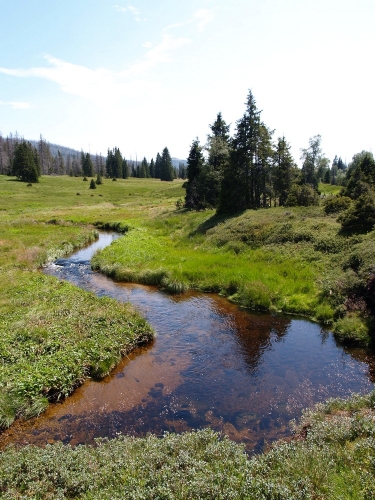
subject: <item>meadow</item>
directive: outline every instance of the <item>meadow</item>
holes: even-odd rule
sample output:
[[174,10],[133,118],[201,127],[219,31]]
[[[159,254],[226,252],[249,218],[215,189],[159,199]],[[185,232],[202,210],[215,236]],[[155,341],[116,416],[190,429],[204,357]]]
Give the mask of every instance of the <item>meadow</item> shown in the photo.
[[[15,418],[26,418],[41,413],[50,402],[67,396],[87,377],[102,377],[133,347],[152,338],[153,332],[143,319],[128,305],[95,296],[40,273],[40,266],[85,245],[96,237],[97,229],[114,229],[127,234],[93,257],[92,267],[117,279],[157,285],[174,294],[191,288],[217,292],[244,307],[258,310],[303,315],[331,325],[340,340],[367,345],[371,343],[371,320],[361,313],[359,293],[374,257],[374,231],[364,234],[344,234],[334,215],[325,215],[322,207],[273,208],[247,212],[231,217],[217,217],[213,211],[196,212],[178,208],[184,195],[182,181],[166,182],[150,179],[106,180],[94,190],[89,190],[89,183],[74,177],[44,177],[31,186],[0,175],[0,274],[2,285],[0,300],[0,354],[2,365],[0,380],[0,427],[9,426]],[[195,498],[374,498],[373,396],[368,396],[350,403],[335,402],[306,414],[296,433],[299,438],[287,443],[279,443],[267,454],[249,459],[241,447],[209,431],[157,438],[134,439],[123,437],[91,447],[48,446],[44,449],[29,447],[4,451],[0,457],[0,494],[2,498],[124,498]]]

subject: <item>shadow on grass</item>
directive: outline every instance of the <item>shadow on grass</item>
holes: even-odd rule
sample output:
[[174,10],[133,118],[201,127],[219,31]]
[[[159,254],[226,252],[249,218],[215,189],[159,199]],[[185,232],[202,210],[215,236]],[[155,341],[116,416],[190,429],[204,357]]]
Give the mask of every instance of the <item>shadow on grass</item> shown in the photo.
[[215,214],[211,217],[198,226],[195,230],[190,233],[189,232],[189,236],[193,236],[197,234],[205,234],[208,230],[213,228],[222,223],[226,222],[231,219],[236,218],[244,213],[244,211],[235,213],[229,214]]

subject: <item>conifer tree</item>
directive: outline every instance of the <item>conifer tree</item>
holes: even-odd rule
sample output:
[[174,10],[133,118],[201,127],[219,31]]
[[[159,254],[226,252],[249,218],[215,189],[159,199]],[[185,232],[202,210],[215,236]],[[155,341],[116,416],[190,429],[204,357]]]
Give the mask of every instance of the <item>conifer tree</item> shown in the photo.
[[15,175],[19,180],[30,183],[37,183],[40,175],[40,169],[39,156],[37,150],[32,146],[30,142],[25,142],[27,141],[23,140],[15,146],[12,167],[13,175]]
[[192,143],[187,161],[187,181],[186,185],[185,208],[200,208],[203,203],[204,197],[204,193],[200,188],[199,183],[199,179],[204,163],[204,158],[202,152],[202,148],[200,145],[199,140],[197,137]]
[[[220,194],[220,198],[218,210],[219,213],[243,211],[248,208],[256,208],[259,202],[256,198],[256,193],[260,193],[257,183],[259,182],[257,158],[257,154],[260,138],[260,112],[257,108],[255,99],[251,91],[249,91],[246,104],[246,110],[242,118],[237,121],[237,129],[234,137],[232,141],[232,147],[229,161],[224,170]],[[260,195],[257,195],[260,201]]]
[[208,160],[203,167],[200,175],[199,184],[205,186],[205,206],[215,208],[218,206],[220,192],[224,169],[229,159],[230,148],[229,127],[223,119],[221,112],[219,112],[214,123],[210,126],[212,134],[208,134],[206,148],[208,152]]
[[[86,177],[93,177],[94,175],[94,168],[93,163],[91,157],[89,153],[86,153],[86,156],[82,151],[83,159],[82,167],[83,175]],[[82,160],[82,155],[81,158]]]
[[167,147],[166,146],[163,150],[161,159],[160,168],[160,179],[163,181],[173,181],[174,177],[174,173],[173,168],[171,157],[169,151]]
[[122,164],[122,175],[123,179],[128,179],[130,175],[128,163],[126,159],[124,157]]
[[151,178],[155,178],[155,163],[153,159],[153,157],[150,162],[149,170],[150,172],[150,176]]
[[139,177],[143,178],[147,178],[150,177],[149,172],[149,168],[148,163],[145,157],[144,157],[140,166],[139,175]]
[[290,146],[287,142],[284,136],[278,138],[274,154],[273,175],[273,190],[276,204],[277,198],[279,206],[284,206],[294,179],[296,175],[296,166],[293,158],[290,152]]
[[160,179],[161,177],[161,165],[162,159],[159,153],[158,152],[156,156],[155,167],[155,178]]

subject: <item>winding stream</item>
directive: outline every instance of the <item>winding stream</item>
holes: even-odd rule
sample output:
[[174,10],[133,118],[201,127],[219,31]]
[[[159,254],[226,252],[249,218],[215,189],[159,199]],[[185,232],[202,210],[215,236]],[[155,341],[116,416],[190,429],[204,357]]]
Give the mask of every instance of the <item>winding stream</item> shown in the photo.
[[44,272],[73,283],[100,296],[110,296],[119,301],[129,301],[145,316],[156,332],[156,338],[149,346],[140,348],[124,359],[114,371],[101,382],[88,381],[63,402],[53,405],[40,417],[24,423],[18,422],[2,436],[2,442],[46,444],[60,440],[73,445],[92,442],[97,437],[113,437],[120,433],[143,436],[151,432],[160,435],[167,431],[179,432],[208,426],[221,431],[237,442],[244,442],[249,453],[261,451],[265,443],[290,435],[288,424],[289,420],[300,416],[302,408],[331,397],[347,396],[352,392],[368,392],[373,388],[375,362],[374,355],[362,349],[348,349],[337,345],[331,333],[304,319],[250,313],[242,310],[217,295],[192,292],[177,296],[170,296],[152,287],[117,283],[102,275],[91,271],[89,261],[95,251],[111,243],[118,236],[102,232],[99,240],[91,246],[45,268]]

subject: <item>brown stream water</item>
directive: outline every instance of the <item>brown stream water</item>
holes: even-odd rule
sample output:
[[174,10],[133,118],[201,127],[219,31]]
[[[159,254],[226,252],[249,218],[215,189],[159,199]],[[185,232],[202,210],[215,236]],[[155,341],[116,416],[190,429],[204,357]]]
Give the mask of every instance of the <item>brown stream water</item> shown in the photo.
[[146,317],[156,332],[156,339],[148,346],[137,349],[122,361],[112,373],[101,382],[88,381],[63,402],[53,405],[40,417],[27,422],[19,422],[1,436],[1,443],[34,443],[40,445],[61,441],[72,444],[91,443],[98,437],[114,437],[119,433],[143,436],[150,432],[161,436],[165,431],[179,432],[206,427],[221,431],[235,441],[244,443],[249,453],[261,451],[265,445],[276,439],[289,436],[288,420],[300,417],[302,408],[331,397],[345,397],[354,392],[368,392],[374,387],[375,359],[373,354],[362,349],[347,349],[337,344],[332,334],[316,324],[303,319],[246,312],[217,295],[192,292],[177,296],[168,295],[152,287],[117,283],[98,273],[91,271],[89,261],[94,251],[110,243],[117,235],[102,233],[98,242],[66,259],[60,259],[45,269],[47,273],[69,281],[100,296],[110,296],[119,301],[129,301]]

